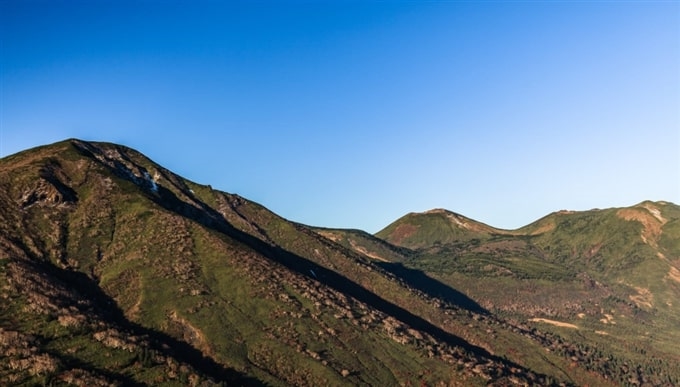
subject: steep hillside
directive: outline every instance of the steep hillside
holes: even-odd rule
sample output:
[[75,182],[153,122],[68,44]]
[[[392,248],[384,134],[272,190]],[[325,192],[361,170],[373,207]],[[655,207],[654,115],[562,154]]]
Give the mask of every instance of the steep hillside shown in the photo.
[[[602,353],[625,359],[629,367],[633,365],[641,370],[638,379],[620,376],[620,383],[664,383],[663,377],[651,382],[658,373],[678,379],[680,371],[676,366],[680,360],[680,351],[675,343],[680,342],[680,306],[677,302],[680,292],[680,229],[680,206],[666,202],[644,202],[631,207],[579,212],[562,211],[551,214],[521,229],[505,231],[488,228],[483,234],[476,230],[461,234],[460,228],[451,231],[450,223],[442,222],[442,211],[406,216],[377,234],[401,246],[412,248],[411,255],[399,261],[410,270],[422,270],[430,277],[457,289],[491,312],[514,320],[534,322],[536,327],[556,332],[570,339],[588,343]],[[412,228],[411,239],[400,240],[394,237],[395,230]],[[435,241],[426,237],[430,235],[439,235]]]
[[[0,347],[0,379],[19,385],[50,384],[104,385],[389,385],[422,383],[459,385],[566,384],[608,385],[608,373],[594,373],[580,362],[604,364],[608,359],[557,334],[496,317],[455,289],[412,271],[376,260],[375,254],[333,239],[331,234],[282,219],[256,203],[183,179],[131,149],[113,144],[69,140],[0,159]],[[387,260],[406,252],[359,232],[369,247],[378,242]]]
[[680,381],[673,340],[677,340],[676,282],[678,206],[648,202],[629,209],[606,210],[606,215],[553,214],[519,231],[503,231],[442,210],[405,217],[411,228],[427,232],[407,234],[396,224],[399,247],[361,231],[313,228],[283,219],[255,202],[180,178],[134,150],[113,144],[69,140],[0,159],[0,369],[0,379],[15,385],[389,385],[595,385],[630,384],[673,385]]

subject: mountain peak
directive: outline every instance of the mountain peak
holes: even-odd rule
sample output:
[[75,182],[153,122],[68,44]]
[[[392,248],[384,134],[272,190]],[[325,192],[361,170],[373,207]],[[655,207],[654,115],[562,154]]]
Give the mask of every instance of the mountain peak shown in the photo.
[[398,246],[416,249],[428,246],[445,244],[460,240],[466,240],[478,238],[486,238],[495,234],[504,234],[508,232],[495,228],[448,210],[439,208],[417,213],[410,213],[399,219],[378,232],[376,236]]
[[[442,208],[435,208],[423,212],[419,214],[443,214],[454,213],[450,211]],[[419,213],[414,213],[417,214]]]

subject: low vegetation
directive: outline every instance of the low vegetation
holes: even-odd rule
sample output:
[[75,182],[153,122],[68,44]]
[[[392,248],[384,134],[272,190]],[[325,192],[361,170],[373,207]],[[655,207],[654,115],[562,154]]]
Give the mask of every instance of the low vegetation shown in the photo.
[[[558,334],[603,357],[606,361],[584,360],[587,368],[606,376],[620,384],[645,385],[673,385],[678,383],[680,352],[675,344],[679,339],[680,310],[676,304],[680,289],[676,274],[680,265],[680,250],[677,224],[680,219],[680,206],[667,202],[644,202],[631,207],[579,212],[562,211],[554,213],[518,230],[499,230],[468,220],[465,225],[455,219],[443,226],[442,218],[452,219],[452,213],[440,212],[407,215],[375,235],[409,250],[400,262],[407,268],[424,272],[428,277],[458,289],[493,314],[515,321],[533,321],[536,328]],[[452,239],[448,236],[451,228],[455,228],[458,235],[468,233]],[[412,229],[406,240],[397,230]]]
[[679,209],[674,204],[645,202],[626,211],[616,209],[573,214],[553,214],[519,231],[498,230],[444,210],[408,215],[378,234],[380,239],[361,231],[313,228],[289,221],[244,198],[183,179],[131,149],[112,144],[71,140],[23,152],[0,160],[0,353],[0,379],[15,385],[464,385],[672,385],[680,383],[677,347],[677,276],[678,238],[667,234],[678,230]]

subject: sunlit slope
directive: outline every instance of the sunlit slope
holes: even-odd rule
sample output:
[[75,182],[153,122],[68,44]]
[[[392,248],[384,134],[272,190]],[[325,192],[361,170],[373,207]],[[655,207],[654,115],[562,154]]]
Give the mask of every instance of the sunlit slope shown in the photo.
[[[484,380],[464,369],[456,371],[440,357],[430,357],[409,340],[410,332],[395,332],[404,325],[367,304],[345,295],[288,266],[294,258],[244,232],[227,222],[218,209],[206,204],[199,196],[214,198],[216,206],[240,199],[182,180],[132,150],[108,144],[66,142],[3,160],[3,210],[18,226],[3,231],[5,278],[11,285],[7,292],[17,301],[3,307],[3,313],[15,315],[3,328],[28,337],[39,335],[39,351],[50,353],[57,365],[34,372],[32,368],[14,367],[24,354],[3,361],[3,375],[29,384],[43,380],[66,380],[80,368],[109,382],[161,384],[165,383],[182,385],[192,378],[198,381],[307,385],[348,384],[393,384],[403,380],[450,380],[464,378]],[[40,281],[51,289],[59,278],[76,293],[71,301],[50,300],[53,292],[29,284],[24,267],[39,262]],[[154,347],[116,341],[129,335],[121,328],[130,326],[159,340],[159,348],[173,345],[179,349],[163,358],[155,358]],[[69,309],[80,304],[114,310],[119,324],[102,325],[93,311]],[[442,352],[470,359],[474,356],[415,332],[425,344],[429,340]],[[176,370],[159,363],[175,356]],[[38,306],[22,310],[20,294],[25,294],[28,304]],[[196,353],[189,359],[182,359],[184,347]],[[26,360],[40,359],[37,355],[27,354]],[[107,351],[115,353],[109,364]],[[182,360],[190,365],[182,368]]]
[[[415,248],[411,256],[401,262],[411,270],[422,270],[431,277],[456,288],[490,311],[512,318],[536,323],[538,327],[557,330],[574,340],[592,343],[602,352],[624,358],[646,370],[633,380],[650,379],[653,373],[680,374],[673,366],[680,356],[676,344],[680,338],[680,308],[677,302],[680,292],[679,207],[673,203],[648,201],[630,207],[578,212],[566,211],[555,212],[519,230],[461,234],[461,229],[451,230],[450,223],[442,222],[441,212],[418,214],[416,223],[413,215],[404,217],[377,234],[395,242],[394,231],[408,227],[412,229],[411,239],[404,239],[402,246]],[[425,243],[428,239],[418,232],[426,229],[425,236],[439,235],[433,243]]]
[[485,239],[493,235],[506,233],[504,230],[497,229],[455,213],[440,208],[422,213],[409,213],[378,232],[376,236],[394,245],[414,249],[426,248],[474,239]]
[[[565,375],[573,345],[557,336],[499,319],[468,300],[443,298],[391,267],[376,265],[375,258],[335,241],[303,225],[287,221],[254,202],[182,179],[132,149],[110,144],[71,140],[13,155],[0,161],[0,263],[3,298],[0,307],[4,357],[0,362],[0,376],[17,384],[76,383],[134,385],[238,384],[255,385],[391,385],[412,383],[468,385],[549,384],[563,382],[582,384],[607,384],[604,377],[579,366]],[[605,359],[589,351],[578,356],[604,363]],[[382,248],[400,255],[400,250],[383,244]]]

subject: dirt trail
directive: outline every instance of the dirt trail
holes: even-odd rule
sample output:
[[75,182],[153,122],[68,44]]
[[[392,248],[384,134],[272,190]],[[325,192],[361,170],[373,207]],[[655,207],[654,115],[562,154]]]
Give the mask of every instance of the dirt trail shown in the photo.
[[556,321],[543,318],[533,318],[528,321],[537,322],[541,322],[561,327],[571,328],[574,329],[578,329],[578,326],[577,326],[573,324]]

